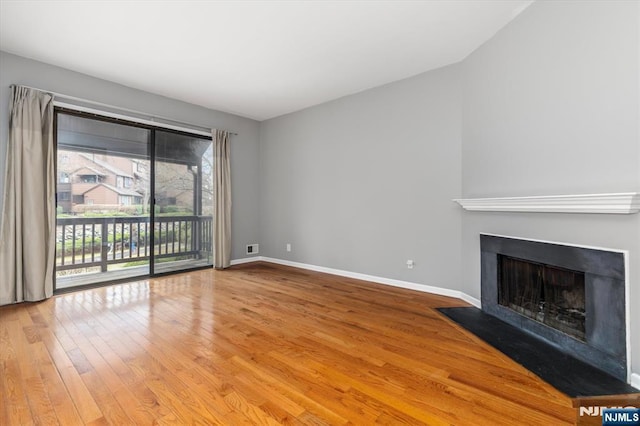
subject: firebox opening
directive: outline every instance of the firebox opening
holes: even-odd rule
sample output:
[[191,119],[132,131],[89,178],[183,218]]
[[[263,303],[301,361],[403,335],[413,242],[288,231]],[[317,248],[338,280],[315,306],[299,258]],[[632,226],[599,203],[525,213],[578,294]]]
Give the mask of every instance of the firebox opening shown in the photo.
[[498,303],[524,316],[549,326],[581,341],[585,342],[585,274],[582,272],[570,270],[502,255],[498,255],[499,270],[498,283]]

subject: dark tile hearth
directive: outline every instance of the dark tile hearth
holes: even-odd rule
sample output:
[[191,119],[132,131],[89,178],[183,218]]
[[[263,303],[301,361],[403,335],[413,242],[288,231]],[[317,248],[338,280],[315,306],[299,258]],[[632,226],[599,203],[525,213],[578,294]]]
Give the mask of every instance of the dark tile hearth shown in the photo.
[[629,394],[640,392],[626,383],[561,351],[540,338],[519,329],[474,307],[456,307],[452,308],[437,308],[441,313],[526,368],[562,392],[573,398],[582,397]]

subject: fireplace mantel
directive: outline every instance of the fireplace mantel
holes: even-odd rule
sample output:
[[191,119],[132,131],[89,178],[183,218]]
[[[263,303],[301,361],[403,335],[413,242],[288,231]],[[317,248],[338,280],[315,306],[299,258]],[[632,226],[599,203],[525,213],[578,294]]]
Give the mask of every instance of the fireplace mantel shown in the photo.
[[626,193],[585,194],[575,195],[562,195],[515,197],[489,198],[457,199],[453,200],[462,206],[465,210],[491,212],[530,212],[553,213],[589,213],[612,214],[632,214],[640,212],[640,193],[636,192]]

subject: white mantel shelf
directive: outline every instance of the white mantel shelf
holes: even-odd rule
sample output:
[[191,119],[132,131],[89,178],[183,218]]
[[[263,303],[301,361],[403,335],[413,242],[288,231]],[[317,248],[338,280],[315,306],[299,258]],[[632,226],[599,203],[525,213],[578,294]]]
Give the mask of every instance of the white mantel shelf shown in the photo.
[[632,214],[640,212],[640,193],[635,192],[627,193],[586,194],[576,195],[561,195],[518,197],[460,199],[453,200],[462,206],[465,210],[491,212],[530,212],[553,213],[588,213],[611,214]]

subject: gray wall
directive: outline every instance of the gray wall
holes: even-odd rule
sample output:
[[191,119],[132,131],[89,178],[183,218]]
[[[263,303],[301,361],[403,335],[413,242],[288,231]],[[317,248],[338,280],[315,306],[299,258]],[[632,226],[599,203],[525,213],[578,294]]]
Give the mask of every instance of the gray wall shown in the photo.
[[[640,187],[639,88],[639,7],[637,2],[594,1],[590,2],[536,2],[461,63],[261,123],[260,163],[261,249],[266,256],[461,290],[474,297],[480,298],[479,234],[483,232],[624,250],[630,252],[631,306],[637,306],[640,301],[640,215],[512,214],[462,212],[454,207],[451,198],[638,191]],[[632,370],[640,373],[640,312],[632,308]],[[403,263],[409,258],[416,260],[416,269],[408,271]],[[285,243],[293,244],[293,252],[285,252]]]
[[[0,158],[5,159],[8,130],[9,84],[21,84],[100,102],[186,122],[207,125],[237,132],[238,136],[232,136],[232,184],[233,208],[232,216],[233,248],[232,259],[245,258],[246,244],[257,242],[259,236],[258,229],[258,157],[259,123],[253,120],[212,110],[134,89],[0,51]],[[0,161],[0,188],[3,188],[5,171],[4,161]]]
[[[265,256],[446,288],[459,288],[461,212],[450,200],[460,195],[460,145],[461,117],[459,67],[452,66],[263,122],[261,126],[260,160],[261,168],[261,251]],[[405,266],[408,259],[415,260],[415,268],[410,270]],[[292,244],[292,252],[285,251],[287,242]]]
[[[639,84],[639,2],[571,2],[557,1],[535,3],[463,62],[462,169],[462,192],[465,197],[515,196],[640,191]],[[506,214],[464,212],[462,222],[462,291],[476,297],[480,295],[479,233],[483,232],[625,250],[630,252],[631,306],[640,306],[640,215]],[[632,370],[640,373],[640,311],[632,308]]]

